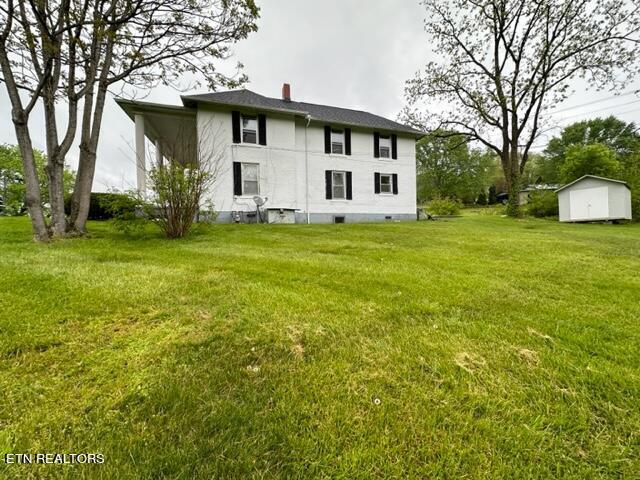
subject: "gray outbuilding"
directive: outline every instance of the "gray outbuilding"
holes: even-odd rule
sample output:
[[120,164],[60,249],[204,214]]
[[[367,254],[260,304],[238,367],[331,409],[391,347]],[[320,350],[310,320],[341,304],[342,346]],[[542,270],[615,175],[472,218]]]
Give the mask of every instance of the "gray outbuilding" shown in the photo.
[[631,205],[631,195],[630,188],[626,182],[592,175],[586,175],[556,190],[558,196],[559,212],[559,221],[564,222],[579,222],[622,220],[632,218]]

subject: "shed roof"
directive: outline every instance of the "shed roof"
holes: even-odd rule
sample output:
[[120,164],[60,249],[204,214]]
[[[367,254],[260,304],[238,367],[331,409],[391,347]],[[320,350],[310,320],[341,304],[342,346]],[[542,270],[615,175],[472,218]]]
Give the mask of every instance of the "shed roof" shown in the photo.
[[195,95],[185,95],[181,96],[184,107],[194,107],[199,103],[206,103],[220,105],[251,108],[299,115],[310,116],[312,120],[349,126],[355,126],[410,134],[416,136],[423,136],[424,133],[411,127],[368,112],[324,105],[293,101],[287,101],[277,98],[267,97],[245,89],[222,92],[218,92]]
[[625,181],[613,179],[592,175],[583,175],[583,176],[557,189],[556,193],[561,191],[582,181],[585,179],[590,178],[609,182],[614,183],[622,184],[630,189],[629,185]]

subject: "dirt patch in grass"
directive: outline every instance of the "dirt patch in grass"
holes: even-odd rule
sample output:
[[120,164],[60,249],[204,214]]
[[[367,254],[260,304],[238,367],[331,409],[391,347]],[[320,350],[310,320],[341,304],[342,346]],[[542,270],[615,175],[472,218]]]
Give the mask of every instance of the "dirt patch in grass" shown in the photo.
[[517,348],[517,352],[519,356],[528,366],[533,367],[537,366],[539,362],[539,357],[537,352],[529,349],[523,348]]
[[458,366],[469,373],[473,374],[477,371],[481,369],[486,366],[486,361],[480,356],[471,353],[465,352],[461,352],[455,355],[454,361],[456,364]]

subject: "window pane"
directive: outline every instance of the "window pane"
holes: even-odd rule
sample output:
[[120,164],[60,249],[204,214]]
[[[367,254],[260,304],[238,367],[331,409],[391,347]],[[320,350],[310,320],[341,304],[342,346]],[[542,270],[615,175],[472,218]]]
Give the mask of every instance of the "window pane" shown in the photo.
[[242,138],[243,143],[257,143],[257,136],[255,131],[253,131],[243,130],[243,140]]
[[243,195],[256,195],[259,193],[258,188],[258,182],[256,181],[252,181],[244,180],[243,183]]
[[340,186],[334,185],[333,188],[333,198],[338,199],[344,199],[345,197],[345,193],[344,186]]
[[253,130],[253,131],[257,130],[257,121],[256,117],[243,116],[242,118],[243,128],[246,129]]
[[258,164],[246,164],[242,163],[242,177],[244,180],[257,181],[258,179]]
[[389,158],[389,148],[387,147],[380,147],[380,157],[383,158]]
[[333,172],[333,184],[337,186],[344,186],[344,172]]
[[343,153],[343,145],[340,143],[332,143],[332,153],[341,154]]

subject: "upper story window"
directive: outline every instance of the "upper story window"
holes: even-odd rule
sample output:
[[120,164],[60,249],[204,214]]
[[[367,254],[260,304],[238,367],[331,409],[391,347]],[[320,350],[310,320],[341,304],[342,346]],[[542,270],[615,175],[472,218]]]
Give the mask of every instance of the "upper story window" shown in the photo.
[[331,129],[331,152],[335,154],[343,154],[344,150],[344,130],[339,130]]
[[379,139],[379,154],[380,158],[390,158],[391,154],[391,138],[388,136],[383,136],[381,135]]
[[257,117],[255,116],[242,115],[242,142],[247,143],[258,144],[258,124]]
[[392,192],[392,175],[388,174],[380,174],[379,186],[380,192],[381,193],[391,194]]
[[252,163],[242,163],[241,166],[242,190],[242,195],[259,195],[259,165]]
[[332,171],[332,199],[346,199],[346,184],[345,180],[346,172],[342,171]]
[[374,158],[394,159],[398,159],[398,153],[397,134],[390,134],[383,135],[378,132],[373,132],[373,152]]

